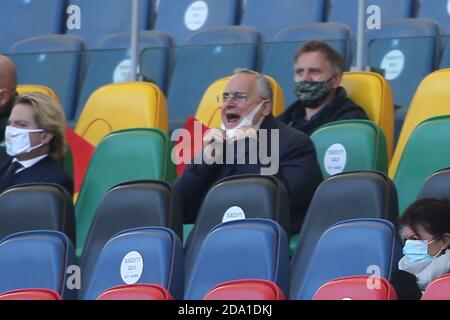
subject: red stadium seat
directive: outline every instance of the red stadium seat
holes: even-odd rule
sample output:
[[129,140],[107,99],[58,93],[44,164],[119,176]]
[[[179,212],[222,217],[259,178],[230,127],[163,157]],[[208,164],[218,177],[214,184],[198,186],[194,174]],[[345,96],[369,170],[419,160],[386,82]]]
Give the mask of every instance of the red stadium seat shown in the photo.
[[167,290],[167,289],[159,285],[153,284],[136,284],[132,285],[124,285],[116,286],[106,291],[99,296],[96,300],[173,300],[172,296]]
[[450,300],[450,274],[445,274],[432,282],[428,285],[423,294],[421,298],[421,300]]
[[[313,298],[313,300],[398,300],[397,295],[395,290],[389,282],[385,279],[380,277],[378,278],[370,278],[374,276],[352,276],[348,277],[338,278],[327,283],[318,289]],[[377,279],[381,282],[376,283]]]
[[0,295],[0,300],[62,300],[61,296],[56,292],[52,290],[48,289],[21,289],[9,291]]
[[285,296],[279,287],[274,282],[266,280],[256,279],[228,281],[215,286],[205,297],[204,300],[285,300]]

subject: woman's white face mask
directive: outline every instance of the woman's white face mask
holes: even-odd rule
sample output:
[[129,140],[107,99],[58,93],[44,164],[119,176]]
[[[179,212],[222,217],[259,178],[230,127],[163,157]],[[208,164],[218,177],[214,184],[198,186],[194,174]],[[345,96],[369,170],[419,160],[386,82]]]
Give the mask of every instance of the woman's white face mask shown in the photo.
[[39,129],[26,129],[18,128],[10,126],[7,126],[5,130],[5,141],[7,154],[13,157],[26,153],[28,153],[42,146],[43,144],[38,145],[33,147],[31,145],[30,133],[41,132],[45,130]]

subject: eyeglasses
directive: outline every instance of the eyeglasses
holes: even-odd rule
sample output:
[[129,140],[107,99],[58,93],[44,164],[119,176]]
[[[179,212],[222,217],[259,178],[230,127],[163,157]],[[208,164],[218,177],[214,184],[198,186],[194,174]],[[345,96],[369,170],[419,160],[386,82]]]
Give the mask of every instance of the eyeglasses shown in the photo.
[[232,99],[239,103],[245,102],[248,98],[247,94],[243,92],[235,92],[233,93],[225,92],[221,95],[218,95],[217,97],[217,101],[220,103],[224,103],[229,101]]

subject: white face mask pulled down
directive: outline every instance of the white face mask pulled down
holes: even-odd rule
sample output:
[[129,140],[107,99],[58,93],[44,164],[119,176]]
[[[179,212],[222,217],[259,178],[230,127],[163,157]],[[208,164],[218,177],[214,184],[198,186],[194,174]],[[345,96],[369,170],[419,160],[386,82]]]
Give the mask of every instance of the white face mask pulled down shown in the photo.
[[264,101],[262,101],[257,107],[242,119],[241,120],[239,124],[233,128],[229,129],[227,129],[223,123],[221,128],[225,130],[226,132],[227,139],[231,139],[235,137],[238,131],[239,130],[244,127],[247,126],[253,127],[254,129],[258,130],[260,126],[264,119],[263,115],[258,122],[259,123],[253,124],[253,120],[256,114],[261,110],[264,103]]
[[7,126],[5,130],[5,138],[6,150],[7,154],[13,157],[26,153],[28,153],[40,147],[45,144],[40,144],[36,146],[31,147],[30,133],[39,132],[45,131],[41,129],[26,129],[18,128],[10,126]]

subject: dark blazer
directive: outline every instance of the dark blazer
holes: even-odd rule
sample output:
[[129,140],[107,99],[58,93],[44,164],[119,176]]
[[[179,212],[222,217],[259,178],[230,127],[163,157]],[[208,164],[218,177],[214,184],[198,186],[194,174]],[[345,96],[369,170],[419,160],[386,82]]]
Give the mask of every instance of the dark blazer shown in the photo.
[[[284,185],[289,193],[291,212],[291,230],[285,230],[291,234],[299,231],[312,196],[323,178],[316,156],[316,149],[308,136],[277,121],[273,116],[269,116],[262,123],[260,129],[268,129],[269,135],[272,129],[279,129],[279,169],[275,175]],[[174,187],[180,198],[183,210],[185,223],[194,223],[201,204],[208,190],[218,181],[226,177],[243,174],[260,174],[263,167],[267,167],[258,162],[258,164],[218,164],[208,165],[204,163],[200,164],[192,164],[187,167],[183,175],[175,181]],[[270,155],[270,137],[267,143]]]
[[32,166],[16,174],[13,179],[6,180],[4,176],[13,158],[8,157],[8,161],[0,161],[0,193],[12,186],[20,184],[41,182],[58,184],[65,188],[72,196],[73,192],[73,182],[66,174],[59,163],[51,158],[49,155]]

